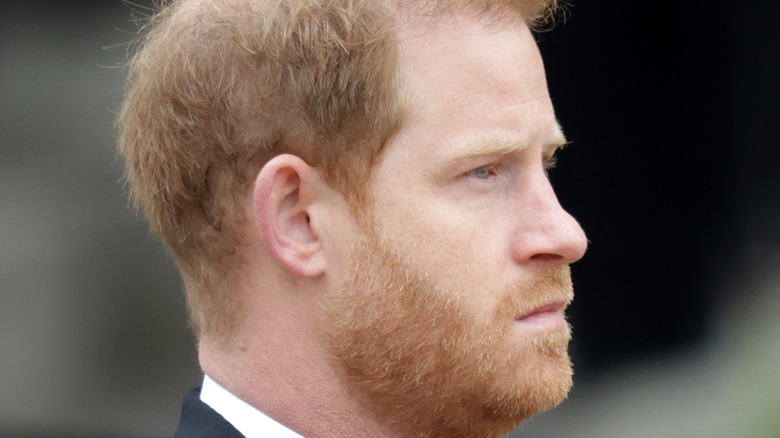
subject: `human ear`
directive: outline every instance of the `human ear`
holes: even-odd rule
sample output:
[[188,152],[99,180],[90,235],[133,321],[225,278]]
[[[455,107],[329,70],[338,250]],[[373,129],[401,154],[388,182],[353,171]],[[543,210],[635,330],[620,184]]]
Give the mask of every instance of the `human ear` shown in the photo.
[[323,184],[318,171],[296,156],[288,154],[282,154],[271,159],[260,171],[256,179],[253,194],[253,206],[258,230],[274,257],[294,275],[302,277],[314,277],[324,273],[325,263],[320,237],[311,223],[312,206],[319,200],[319,187]]

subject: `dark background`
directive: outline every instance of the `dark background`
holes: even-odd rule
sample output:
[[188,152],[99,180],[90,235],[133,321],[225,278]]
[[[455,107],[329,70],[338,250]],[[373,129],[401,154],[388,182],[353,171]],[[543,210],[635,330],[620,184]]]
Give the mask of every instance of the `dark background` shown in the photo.
[[587,256],[575,266],[578,298],[573,313],[578,330],[579,362],[583,372],[599,372],[619,361],[631,360],[646,354],[684,348],[708,335],[717,302],[725,298],[719,284],[744,271],[747,253],[756,245],[780,245],[780,84],[780,35],[776,24],[780,14],[780,2],[641,2],[630,5],[604,1],[590,1],[575,5],[569,22],[541,36],[541,48],[545,56],[551,92],[559,117],[574,145],[562,155],[560,168],[553,176],[562,203],[582,222],[591,243]]
[[[555,107],[572,145],[563,152],[551,177],[563,205],[581,222],[591,240],[587,256],[573,267],[577,297],[571,312],[576,334],[572,350],[578,374],[570,402],[530,422],[516,436],[779,436],[780,399],[778,325],[774,320],[780,283],[780,183],[778,141],[780,134],[779,2],[768,1],[629,2],[582,0],[551,32],[538,34]],[[130,19],[148,14],[149,1],[17,1],[0,16],[0,436],[170,436],[177,421],[180,397],[200,380],[193,341],[188,332],[182,290],[175,269],[142,220],[127,210],[121,165],[114,150],[113,113],[121,100],[123,71],[119,68],[137,28]]]

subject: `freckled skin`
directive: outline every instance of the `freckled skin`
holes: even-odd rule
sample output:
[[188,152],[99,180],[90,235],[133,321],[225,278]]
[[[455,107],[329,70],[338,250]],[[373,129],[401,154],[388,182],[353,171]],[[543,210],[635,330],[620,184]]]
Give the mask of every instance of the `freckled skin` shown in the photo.
[[517,22],[488,27],[477,21],[454,25],[445,20],[421,33],[412,27],[402,34],[402,70],[413,101],[408,119],[399,133],[389,142],[372,176],[370,190],[371,222],[362,224],[358,242],[349,255],[344,285],[327,303],[335,328],[331,335],[334,351],[348,370],[350,382],[374,408],[375,415],[411,435],[452,437],[497,436],[508,432],[526,418],[561,403],[571,384],[571,364],[566,350],[570,336],[567,324],[529,323],[518,317],[554,301],[569,303],[572,293],[568,265],[584,255],[586,238],[576,221],[560,207],[544,171],[544,161],[564,142],[548,94],[541,59],[532,35],[524,24]]
[[564,141],[547,92],[542,62],[530,31],[520,19],[488,24],[467,17],[441,18],[433,22],[405,23],[400,35],[401,73],[410,106],[400,131],[386,144],[369,181],[361,218],[354,218],[346,199],[298,157],[282,154],[271,161],[279,173],[266,164],[256,181],[253,212],[258,230],[248,230],[252,244],[247,250],[241,305],[248,315],[232,343],[226,346],[217,339],[204,337],[198,346],[203,371],[246,402],[307,437],[489,437],[503,435],[525,419],[562,402],[571,386],[571,365],[567,351],[570,335],[567,325],[525,321],[521,316],[554,302],[567,304],[573,296],[568,265],[583,256],[586,240],[577,222],[561,208],[544,172],[544,163]]
[[[545,174],[543,159],[549,145],[559,146],[560,135],[548,92],[541,58],[530,31],[523,23],[485,28],[480,22],[471,23],[467,30],[444,22],[418,36],[410,29],[402,41],[403,71],[414,101],[408,123],[388,145],[373,175],[374,206],[380,233],[398,237],[406,247],[415,251],[415,259],[434,280],[452,288],[471,290],[476,307],[487,313],[495,303],[490,293],[510,283],[522,281],[541,265],[572,263],[583,255],[586,243],[585,236],[577,222],[561,208]],[[523,149],[497,157],[488,154],[441,175],[438,170],[448,166],[455,148],[459,151],[479,146],[467,143],[474,139],[497,138],[516,142]],[[499,175],[490,181],[477,180],[466,173],[475,167],[499,161]]]

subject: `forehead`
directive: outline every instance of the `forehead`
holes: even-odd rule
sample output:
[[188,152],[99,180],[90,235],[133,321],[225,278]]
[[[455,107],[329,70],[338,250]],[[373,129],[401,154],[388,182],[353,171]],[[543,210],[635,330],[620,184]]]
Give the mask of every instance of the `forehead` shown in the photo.
[[564,142],[563,137],[555,118],[547,87],[542,60],[532,34],[520,16],[496,20],[454,16],[445,16],[433,20],[408,23],[399,32],[400,48],[400,70],[407,101],[407,117],[401,130],[387,148],[416,147],[419,152],[446,154],[458,148],[474,143],[472,139],[482,139],[481,143],[489,142],[515,145],[522,147]]
[[[544,80],[543,67],[537,46],[527,25],[519,16],[491,17],[476,17],[446,14],[435,18],[411,20],[400,25],[399,35],[401,54],[401,69],[408,79],[428,85],[442,85],[443,74],[459,79],[494,80],[507,85],[515,85],[520,77],[525,82],[532,80]],[[513,73],[507,67],[516,69]],[[536,73],[542,73],[540,78]]]

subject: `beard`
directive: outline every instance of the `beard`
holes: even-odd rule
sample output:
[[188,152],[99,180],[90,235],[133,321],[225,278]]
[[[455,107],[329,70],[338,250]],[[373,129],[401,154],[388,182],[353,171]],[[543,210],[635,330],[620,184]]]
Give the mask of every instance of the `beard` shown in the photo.
[[567,349],[571,337],[569,327],[553,330],[530,327],[517,323],[517,318],[550,301],[563,297],[569,301],[573,296],[568,266],[535,270],[532,281],[504,288],[498,293],[494,309],[486,314],[479,314],[467,297],[490,291],[445,288],[427,277],[423,268],[401,255],[409,253],[386,240],[382,241],[371,231],[358,238],[351,255],[351,267],[339,290],[328,298],[325,306],[331,322],[330,349],[345,372],[350,387],[376,418],[388,427],[416,436],[439,437],[494,437],[509,433],[525,419],[556,406],[565,399],[572,384],[572,368]]

